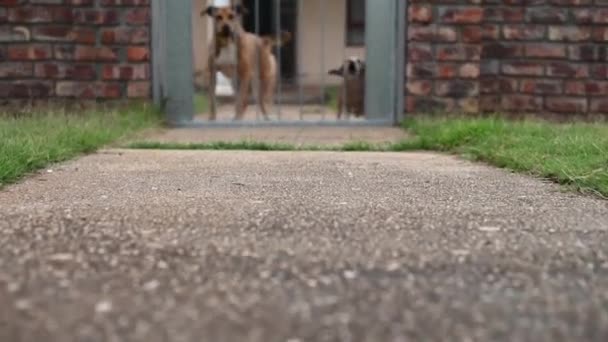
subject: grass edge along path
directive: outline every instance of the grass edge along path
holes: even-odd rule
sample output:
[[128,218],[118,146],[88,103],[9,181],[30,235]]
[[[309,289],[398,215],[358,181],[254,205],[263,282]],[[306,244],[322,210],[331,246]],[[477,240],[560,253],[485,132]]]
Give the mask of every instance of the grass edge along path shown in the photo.
[[37,111],[29,113],[24,113],[14,117],[7,113],[0,113],[0,187],[17,181],[26,175],[46,167],[51,164],[68,160],[82,154],[94,152],[101,147],[114,142],[138,131],[158,125],[161,121],[159,113],[154,107],[147,104],[136,104],[124,108],[105,110],[97,109],[86,111],[82,113],[70,113],[60,110]]
[[403,126],[414,136],[396,143],[380,145],[363,142],[352,142],[341,145],[322,146],[318,145],[298,145],[257,141],[195,143],[189,144],[153,142],[144,141],[131,143],[126,147],[138,149],[147,149],[230,150],[289,151],[391,151],[395,152],[420,150],[445,152],[460,155],[471,160],[484,162],[499,167],[545,179],[571,187],[581,192],[594,194],[606,199],[608,195],[608,123],[580,123],[558,124],[538,120],[512,121],[496,117],[490,118],[420,117],[407,120]]
[[571,187],[583,193],[592,193],[607,200],[608,196],[608,123],[572,123],[560,124],[537,120],[512,121],[495,117],[490,118],[424,118],[409,120],[406,125],[416,135],[415,142],[417,149],[457,153],[471,160],[480,161],[499,167],[545,179]]

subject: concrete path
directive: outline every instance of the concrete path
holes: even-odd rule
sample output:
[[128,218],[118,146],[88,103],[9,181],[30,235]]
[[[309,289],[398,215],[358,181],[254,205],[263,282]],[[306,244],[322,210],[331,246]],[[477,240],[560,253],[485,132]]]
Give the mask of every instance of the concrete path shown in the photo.
[[[407,137],[405,131],[399,127],[381,126],[300,126],[295,125],[285,126],[255,126],[255,123],[264,121],[260,113],[256,113],[255,106],[250,106],[243,122],[252,124],[252,126],[238,127],[223,127],[168,129],[153,133],[137,140],[170,143],[194,143],[260,141],[271,143],[283,143],[297,146],[310,145],[336,146],[356,142],[366,142],[374,144],[385,144],[398,142]],[[331,113],[331,109],[324,108],[324,114],[320,112],[318,106],[305,106],[301,107],[290,105],[282,106],[281,117],[271,115],[272,121],[289,121],[293,122],[304,121],[318,121],[336,122],[335,114]],[[233,122],[234,105],[223,105],[218,107],[218,115],[217,122]],[[208,114],[200,114],[195,118],[200,122],[205,122]],[[364,121],[353,117],[349,121]],[[303,114],[300,118],[300,110]],[[340,122],[346,122],[345,118]]]
[[[269,113],[269,119],[273,121],[294,122],[334,122],[338,121],[337,115],[336,111],[328,107],[320,105],[280,105],[276,104],[268,109]],[[216,122],[233,122],[235,115],[235,105],[232,103],[218,104]],[[250,123],[263,122],[264,118],[258,106],[251,104],[247,109],[242,120]],[[357,118],[353,116],[347,117],[345,114],[339,121],[361,122],[366,120],[363,118]],[[200,113],[194,117],[198,120],[205,121],[209,119],[209,112],[204,113]]]
[[420,153],[229,152],[211,151],[109,151],[60,165],[0,192],[0,341],[267,341],[608,341],[608,202],[567,193],[555,185],[445,156]]
[[290,127],[244,127],[240,128],[232,127],[194,128],[170,129],[155,133],[141,139],[138,141],[149,141],[169,143],[205,143],[222,141],[223,142],[262,141],[272,143],[284,143],[299,146],[338,146],[343,144],[363,141],[374,144],[381,144],[396,143],[407,137],[403,129],[396,127],[375,127],[371,126],[353,127],[346,127],[292,126]]

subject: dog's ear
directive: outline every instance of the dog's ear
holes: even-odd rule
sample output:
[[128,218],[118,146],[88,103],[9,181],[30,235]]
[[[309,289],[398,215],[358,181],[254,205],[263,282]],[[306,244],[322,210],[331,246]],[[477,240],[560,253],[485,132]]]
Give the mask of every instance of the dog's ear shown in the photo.
[[202,16],[206,16],[205,15],[212,17],[216,14],[217,10],[217,7],[210,5],[212,6],[209,6],[199,14]]
[[363,60],[359,60],[359,66],[361,75],[362,74],[364,74],[366,69],[366,65],[364,61]]
[[248,12],[246,8],[240,4],[237,4],[233,6],[233,9],[236,14],[242,16],[248,14]]

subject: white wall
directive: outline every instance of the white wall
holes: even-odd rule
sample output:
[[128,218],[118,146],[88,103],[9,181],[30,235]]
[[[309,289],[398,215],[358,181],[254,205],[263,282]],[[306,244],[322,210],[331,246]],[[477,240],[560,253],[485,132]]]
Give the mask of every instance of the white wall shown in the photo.
[[327,75],[329,69],[339,66],[345,58],[352,56],[365,57],[365,47],[346,47],[346,0],[300,0],[299,9],[297,46],[298,54],[298,72],[305,75],[301,81],[305,84],[319,84],[324,79],[329,84],[335,84],[339,82],[338,78]]

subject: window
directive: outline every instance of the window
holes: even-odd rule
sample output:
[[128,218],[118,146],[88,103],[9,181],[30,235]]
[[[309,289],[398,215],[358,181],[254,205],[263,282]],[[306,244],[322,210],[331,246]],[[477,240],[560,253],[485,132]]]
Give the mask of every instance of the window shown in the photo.
[[365,43],[365,6],[366,0],[347,0],[346,31],[346,46],[363,46]]

